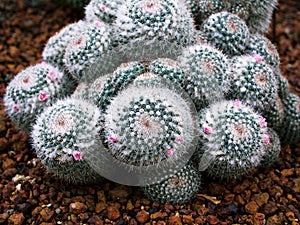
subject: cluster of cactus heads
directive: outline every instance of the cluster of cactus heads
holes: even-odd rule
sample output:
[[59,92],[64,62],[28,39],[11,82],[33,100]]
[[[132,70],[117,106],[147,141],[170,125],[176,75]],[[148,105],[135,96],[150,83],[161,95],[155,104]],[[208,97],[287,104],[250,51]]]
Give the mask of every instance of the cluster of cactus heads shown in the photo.
[[[48,41],[42,55],[45,62],[21,71],[6,88],[5,105],[10,117],[25,131],[30,132],[34,149],[41,161],[50,172],[66,181],[81,183],[98,181],[101,176],[131,185],[143,184],[146,195],[152,200],[182,204],[192,198],[193,194],[200,190],[200,172],[217,179],[235,179],[251,172],[254,168],[271,166],[279,157],[281,144],[292,144],[300,141],[300,98],[289,91],[287,79],[282,76],[279,68],[280,60],[275,46],[264,36],[277,1],[211,0],[189,1],[179,0],[172,1],[152,0],[92,0],[85,8],[85,18],[64,28]],[[112,176],[119,173],[123,176],[121,180]],[[138,174],[138,176],[126,178],[126,174]],[[120,171],[110,167],[110,160]],[[156,172],[150,175],[147,170]]]

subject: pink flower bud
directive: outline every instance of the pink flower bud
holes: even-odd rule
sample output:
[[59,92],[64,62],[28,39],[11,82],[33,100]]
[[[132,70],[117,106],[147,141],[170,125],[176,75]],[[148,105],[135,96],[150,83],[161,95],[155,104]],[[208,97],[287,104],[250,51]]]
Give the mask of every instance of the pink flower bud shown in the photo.
[[267,134],[263,136],[263,142],[266,144],[270,144],[270,134]]
[[180,136],[176,138],[176,140],[178,143],[182,143],[183,142],[183,138]]
[[48,92],[41,91],[39,94],[39,99],[40,101],[44,101],[48,99],[50,96],[46,93]]
[[58,78],[58,74],[53,71],[50,71],[48,75],[48,76],[52,81],[56,81]]
[[203,129],[204,133],[207,134],[211,134],[212,132],[212,128],[208,126],[205,126]]
[[101,11],[105,11],[107,7],[105,5],[101,5],[100,8]]
[[73,151],[72,156],[73,154],[73,158],[77,161],[82,159],[82,153],[78,151]]
[[262,116],[259,116],[259,121],[261,126],[263,127],[267,127],[267,123],[266,119]]
[[264,57],[258,54],[255,53],[251,55],[256,59],[256,60],[258,63],[263,62],[261,61],[265,58]]
[[240,108],[242,104],[240,100],[241,99],[236,99],[235,102],[235,106],[238,108]]
[[14,104],[12,108],[14,109],[12,110],[16,110],[20,107],[16,104],[15,105]]
[[111,142],[117,142],[118,140],[119,139],[115,136],[110,136],[109,139]]
[[43,66],[47,65],[47,62],[46,61],[42,61],[41,63]]
[[172,149],[168,149],[167,152],[166,152],[169,157],[173,156],[174,152],[174,150]]

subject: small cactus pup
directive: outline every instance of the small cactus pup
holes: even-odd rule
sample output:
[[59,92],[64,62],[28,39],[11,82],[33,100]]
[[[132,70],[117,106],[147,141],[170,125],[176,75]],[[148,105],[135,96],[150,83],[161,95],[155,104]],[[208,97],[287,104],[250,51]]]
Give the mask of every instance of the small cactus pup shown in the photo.
[[249,38],[250,34],[247,26],[245,22],[241,18],[234,14],[227,12],[219,12],[212,15],[202,23],[201,30],[203,33],[203,37],[205,37],[209,42],[220,50],[229,55],[243,55],[246,49],[249,44]]
[[124,53],[124,57],[128,59],[128,61],[150,61],[157,58],[174,58],[181,52],[181,47],[190,44],[194,39],[195,30],[192,18],[189,11],[183,1],[179,0],[147,0],[143,1],[137,0],[127,0],[119,9],[116,20],[114,24],[116,33],[121,49]]
[[[128,165],[130,170],[134,169],[141,171],[152,167],[155,169],[161,169],[169,173],[169,170],[173,170],[174,165],[184,165],[189,159],[193,153],[197,139],[197,116],[196,109],[186,93],[178,87],[176,87],[154,74],[146,73],[139,76],[133,83],[123,90],[119,92],[111,102],[107,109],[104,117],[105,121],[105,139],[112,155],[119,161]],[[166,175],[161,172],[160,178]]]
[[42,112],[44,108],[54,103],[58,99],[62,98],[70,94],[73,90],[73,83],[69,80],[67,76],[60,71],[56,67],[44,62],[29,67],[18,73],[8,85],[4,99],[5,107],[9,115],[15,124],[19,126],[24,132],[30,132],[32,126],[36,119],[36,116]]
[[78,34],[85,28],[86,24],[84,21],[80,20],[80,21],[73,23],[70,24],[63,28],[49,39],[46,44],[44,48],[42,53],[42,57],[44,61],[57,67],[62,70],[66,70],[66,68],[64,64],[63,59],[68,42]]
[[231,94],[233,99],[238,98],[242,101],[253,106],[257,110],[262,113],[270,109],[271,106],[274,106],[277,98],[277,86],[276,79],[274,75],[273,71],[270,66],[266,63],[258,60],[252,56],[245,55],[232,58],[231,68],[230,68],[233,81]]
[[250,14],[248,20],[247,19],[247,24],[251,33],[267,33],[269,26],[271,22],[273,12],[276,7],[278,0],[251,0],[250,3],[250,11],[249,9]]
[[251,34],[250,37],[250,43],[248,47],[249,48],[248,52],[249,54],[254,56],[259,60],[265,61],[267,63],[271,66],[274,71],[278,69],[280,64],[280,59],[279,54],[276,48],[268,38],[261,34],[255,33],[257,34]]
[[100,150],[104,148],[100,140],[99,135],[100,126],[98,126],[98,121],[101,115],[100,110],[94,105],[85,100],[73,98],[68,98],[58,101],[53,105],[45,109],[43,113],[39,115],[33,129],[31,135],[33,146],[39,159],[49,172],[58,178],[71,183],[77,183],[82,184],[95,182],[102,178],[91,168],[85,159],[85,152],[94,150],[95,149]]
[[284,109],[284,120],[281,129],[279,133],[281,140],[283,144],[291,144],[296,143],[300,141],[300,97],[292,93],[290,93],[286,98],[282,99],[282,101]]
[[261,161],[259,167],[264,168],[272,166],[278,159],[279,156],[281,151],[281,146],[280,139],[277,133],[273,129],[269,128],[268,127],[268,132],[270,137],[269,142],[268,144],[267,142],[265,153],[263,156]]
[[189,201],[193,198],[194,194],[198,192],[200,188],[201,182],[201,177],[196,168],[189,163],[176,173],[171,175],[163,181],[159,183],[149,185],[143,188],[145,194],[149,199],[153,201],[157,201],[163,203],[169,202],[173,204],[183,204]]
[[[70,40],[65,50],[65,53],[63,61],[67,69],[75,80],[80,81],[81,79],[86,82],[89,82],[99,76],[107,73],[115,69],[115,63],[119,64],[118,63],[118,58],[112,59],[113,56],[109,53],[113,46],[112,31],[110,27],[104,23],[100,21],[95,21],[91,23],[86,22],[85,29]],[[97,71],[95,71],[95,66],[97,66]]]
[[266,146],[269,142],[270,137],[268,132],[266,120],[251,107],[247,106],[238,99],[232,101],[225,100],[215,103],[200,112],[200,134],[204,152],[199,163],[199,170],[202,171],[206,170],[209,176],[219,179],[236,179],[248,173],[258,166],[264,155]]
[[110,23],[111,24],[116,19],[117,15],[118,8],[123,4],[125,0],[91,0],[87,6],[85,8],[85,20],[91,22],[100,20],[106,23]]
[[188,47],[184,49],[182,55],[178,59],[182,68],[184,72],[184,88],[191,98],[196,106],[198,110],[205,107],[214,102],[224,98],[224,94],[227,92],[230,85],[228,71],[228,59],[222,52],[208,44],[197,44]]

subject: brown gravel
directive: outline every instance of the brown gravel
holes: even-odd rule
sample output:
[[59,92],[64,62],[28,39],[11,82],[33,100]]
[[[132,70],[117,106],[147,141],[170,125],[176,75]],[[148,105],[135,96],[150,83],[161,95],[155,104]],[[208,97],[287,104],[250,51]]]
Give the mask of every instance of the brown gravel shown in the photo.
[[[0,224],[48,224],[118,224],[154,224],[158,225],[169,224],[265,224],[269,225],[278,224],[299,224],[300,218],[299,206],[300,198],[300,143],[292,146],[283,146],[279,160],[270,168],[262,170],[257,169],[247,176],[241,179],[222,183],[205,179],[202,186],[201,194],[194,198],[190,203],[180,206],[149,201],[138,188],[124,186],[107,181],[102,184],[87,186],[76,186],[65,184],[52,178],[44,169],[31,150],[27,135],[21,132],[7,117],[2,104],[2,98],[7,84],[12,77],[27,66],[41,61],[41,52],[48,39],[62,27],[83,17],[82,12],[47,3],[36,6],[31,5],[35,1],[3,0],[0,3],[0,142],[0,170],[1,174],[0,189]],[[281,57],[281,68],[283,73],[288,79],[294,91],[300,94],[300,5],[298,0],[282,0],[276,13],[276,35],[269,36],[278,47]]]

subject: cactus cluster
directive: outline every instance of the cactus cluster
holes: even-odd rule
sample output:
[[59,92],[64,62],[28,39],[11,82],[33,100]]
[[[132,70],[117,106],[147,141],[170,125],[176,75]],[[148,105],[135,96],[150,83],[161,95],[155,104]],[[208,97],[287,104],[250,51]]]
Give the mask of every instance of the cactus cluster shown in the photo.
[[143,186],[146,195],[152,200],[182,204],[190,200],[201,185],[200,174],[204,173],[215,179],[236,179],[251,172],[254,168],[271,166],[279,156],[281,143],[287,144],[300,142],[299,97],[290,92],[288,81],[281,75],[279,55],[274,45],[264,35],[277,1],[211,0],[143,0],[92,0],[85,8],[85,18],[64,28],[49,40],[42,54],[44,63],[28,68],[16,75],[8,86],[4,101],[9,116],[23,129],[31,133],[33,147],[41,161],[49,171],[58,177],[69,182],[82,183],[99,181],[101,176],[123,184]]

